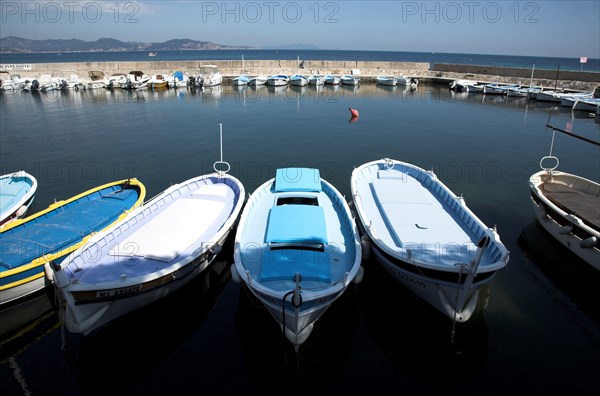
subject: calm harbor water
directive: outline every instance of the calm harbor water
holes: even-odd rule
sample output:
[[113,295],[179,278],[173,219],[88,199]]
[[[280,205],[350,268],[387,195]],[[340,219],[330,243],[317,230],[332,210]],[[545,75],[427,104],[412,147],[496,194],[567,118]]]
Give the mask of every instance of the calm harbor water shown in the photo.
[[[0,327],[21,320],[28,325],[0,337],[0,395],[33,394],[229,394],[237,391],[246,394],[475,394],[540,393],[599,394],[600,315],[594,295],[600,275],[554,242],[535,224],[526,181],[538,168],[539,159],[549,152],[553,133],[544,126],[548,124],[600,141],[600,118],[522,99],[449,92],[446,86],[422,85],[415,90],[364,85],[355,87],[237,89],[228,85],[206,90],[48,92],[39,94],[5,92],[0,95],[0,175],[23,168],[38,178],[39,188],[30,214],[45,208],[56,199],[64,199],[105,182],[135,176],[147,186],[149,199],[172,184],[212,171],[212,163],[219,159],[219,123],[223,124],[224,159],[232,164],[231,173],[243,182],[249,194],[283,166],[319,167],[321,175],[350,199],[350,173],[356,165],[386,156],[433,170],[456,194],[463,194],[469,207],[489,226],[495,226],[512,255],[508,266],[485,288],[476,313],[466,324],[459,324],[451,343],[452,322],[387,278],[374,261],[366,260],[364,282],[352,287],[327,311],[297,356],[265,309],[230,279],[229,268],[233,260],[231,242],[219,256],[211,270],[168,298],[115,322],[90,337],[78,338],[64,333],[50,292],[8,312],[0,312]],[[552,147],[562,170],[600,181],[600,153],[597,147],[558,133]],[[360,118],[350,123],[348,107],[359,109]]]

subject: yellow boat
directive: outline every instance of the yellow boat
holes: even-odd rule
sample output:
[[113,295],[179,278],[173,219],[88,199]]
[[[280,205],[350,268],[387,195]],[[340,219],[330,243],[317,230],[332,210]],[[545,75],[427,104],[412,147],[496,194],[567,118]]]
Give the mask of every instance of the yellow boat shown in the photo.
[[47,284],[52,282],[52,271],[49,266],[51,262],[60,263],[67,255],[86,243],[93,234],[123,219],[129,212],[143,204],[146,192],[145,186],[135,178],[130,178],[105,184],[89,190],[68,199],[53,203],[46,209],[25,218],[13,221],[0,230],[0,307],[43,289]]

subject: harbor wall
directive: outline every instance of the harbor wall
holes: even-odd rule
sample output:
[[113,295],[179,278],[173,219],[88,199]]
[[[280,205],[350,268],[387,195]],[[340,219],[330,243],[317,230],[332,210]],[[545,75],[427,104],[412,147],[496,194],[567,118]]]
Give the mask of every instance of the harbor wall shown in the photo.
[[582,90],[589,91],[593,90],[600,85],[600,73],[579,71],[536,69],[534,71],[533,81],[531,81],[532,69],[524,68],[516,68],[476,65],[446,64],[435,64],[431,66],[430,72],[431,78],[441,78],[445,80],[468,79],[484,82],[519,83],[526,85],[541,86],[547,88],[556,88],[571,90]]
[[[529,83],[533,69],[521,68],[515,68],[475,65],[439,64],[434,64],[430,70],[434,72],[453,72],[467,74],[496,75],[508,77],[517,77],[522,78],[524,83]],[[600,83],[600,73],[577,71],[537,69],[533,70],[534,78],[556,80],[567,80],[587,82],[593,82]]]
[[[28,78],[38,78],[43,74],[50,74],[67,77],[74,73],[82,77],[87,77],[90,71],[101,71],[108,76],[118,73],[127,73],[134,70],[142,70],[146,75],[159,74],[169,74],[178,70],[190,75],[197,74],[200,65],[216,65],[227,80],[242,73],[250,75],[297,74],[332,74],[337,75],[352,74],[360,76],[367,82],[374,82],[377,75],[384,75],[417,77],[423,82],[446,84],[456,79],[470,79],[485,83],[489,82],[530,84],[531,69],[473,65],[449,64],[432,64],[424,62],[344,61],[316,60],[304,60],[304,68],[300,70],[297,60],[244,60],[234,60],[172,61],[151,60],[147,61],[91,62],[40,63],[27,65],[27,68],[13,69],[7,71]],[[559,71],[557,80],[557,70],[534,70],[533,85],[549,88],[555,87],[570,90],[592,90],[600,85],[600,73],[573,71]]]

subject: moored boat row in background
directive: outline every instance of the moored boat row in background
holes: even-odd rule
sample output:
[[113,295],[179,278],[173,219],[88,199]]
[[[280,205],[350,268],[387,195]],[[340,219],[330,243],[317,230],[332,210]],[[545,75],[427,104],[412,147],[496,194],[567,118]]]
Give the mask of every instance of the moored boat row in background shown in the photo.
[[455,80],[450,83],[450,90],[461,92],[490,94],[493,95],[504,95],[509,97],[526,98],[542,102],[558,103],[563,107],[569,107],[574,110],[578,110],[595,113],[600,106],[600,90],[583,92],[568,92],[558,89],[547,89],[537,86],[522,86],[518,84],[481,83],[471,80]]

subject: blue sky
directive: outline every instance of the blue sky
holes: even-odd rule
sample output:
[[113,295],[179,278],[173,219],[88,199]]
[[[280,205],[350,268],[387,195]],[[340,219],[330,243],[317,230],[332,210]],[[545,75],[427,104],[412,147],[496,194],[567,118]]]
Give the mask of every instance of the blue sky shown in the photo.
[[345,49],[526,55],[600,58],[600,1],[314,1],[99,1],[72,0],[38,1],[15,1],[1,0],[0,37],[15,36],[33,39],[59,38],[64,39],[76,38],[91,41],[106,37],[127,41],[160,42],[176,38],[187,38],[224,44],[263,47],[295,43],[305,43],[315,45],[322,49]]

